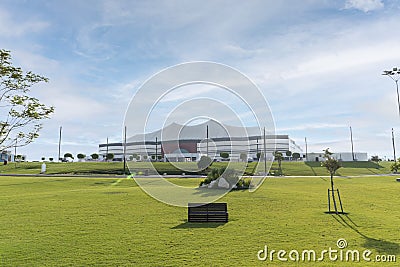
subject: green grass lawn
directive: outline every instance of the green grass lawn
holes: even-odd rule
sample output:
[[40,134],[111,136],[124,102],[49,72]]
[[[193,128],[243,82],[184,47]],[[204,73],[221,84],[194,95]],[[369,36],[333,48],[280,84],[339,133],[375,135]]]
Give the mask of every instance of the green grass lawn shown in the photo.
[[[123,162],[70,162],[66,163],[50,162],[46,162],[46,173],[51,174],[123,174]],[[134,171],[139,172],[147,169],[151,169],[153,164],[160,174],[166,173],[174,175],[181,174],[184,172],[189,173],[197,171],[197,164],[193,162],[187,163],[178,162],[173,164],[166,162],[157,162],[153,163],[149,162],[128,162],[127,166]],[[0,173],[3,174],[11,173],[20,174],[40,174],[42,162],[22,162],[20,163],[10,163],[6,165],[0,165]],[[187,169],[189,171],[181,170],[183,169]],[[129,169],[125,170],[129,173]]]
[[[47,163],[47,174],[123,174],[123,162],[85,162],[55,163]],[[342,162],[343,167],[337,171],[337,175],[343,176],[360,175],[388,174],[391,173],[390,168],[390,162],[381,162],[377,164],[373,162]],[[283,174],[289,176],[321,176],[328,175],[327,170],[321,166],[319,162],[308,162],[282,161]],[[184,163],[180,162],[176,163],[155,162],[154,166],[160,174],[165,173],[175,175],[179,175],[183,173],[189,174],[197,172],[197,166],[195,162]],[[40,172],[42,163],[38,162],[23,162],[18,164],[12,163],[5,165],[0,165],[0,174],[9,174],[13,173],[20,174],[39,174]],[[128,163],[129,169],[138,172],[143,172],[147,169],[151,169],[151,162],[139,162],[137,163]],[[257,167],[257,163],[253,162],[248,164],[245,170],[245,175],[251,175],[257,172],[263,172],[263,163]],[[227,162],[216,162],[211,166],[216,168],[226,166]],[[272,165],[271,172],[278,170],[278,165],[275,161]],[[240,165],[244,163],[236,163],[236,165]]]
[[[66,163],[50,162],[46,162],[46,173],[51,174],[92,174],[90,173],[99,174],[123,174],[123,163],[119,162],[72,162]],[[15,163],[11,162],[6,165],[0,165],[0,173],[3,174],[11,173],[20,174],[40,174],[42,162],[27,162]]]
[[[148,196],[135,184],[134,180],[105,178],[70,178],[0,177],[0,266],[218,266],[271,266],[280,265],[278,260],[261,262],[257,258],[257,252],[267,245],[269,249],[289,251],[293,249],[299,250],[314,249],[317,253],[330,247],[337,250],[336,241],[340,238],[346,238],[349,250],[372,250],[372,257],[378,254],[397,256],[397,263],[380,264],[375,262],[348,263],[324,261],[316,266],[398,266],[400,259],[400,183],[395,181],[395,177],[334,178],[339,189],[347,215],[332,215],[323,213],[327,210],[326,192],[329,185],[329,178],[268,178],[256,192],[240,191],[231,192],[219,201],[228,202],[229,222],[225,224],[200,224],[186,222],[187,209],[163,204]],[[181,179],[170,179],[180,185],[192,186],[199,183],[198,179]],[[310,266],[308,262],[291,263],[280,263],[285,266]]]
[[[379,164],[372,162],[369,161],[365,162],[341,162],[342,167],[337,171],[336,175],[342,176],[363,175],[388,174],[391,173],[390,168],[391,162],[380,162]],[[289,176],[324,176],[329,174],[325,167],[322,167],[320,162],[295,162],[283,161],[282,166],[283,174]],[[278,168],[278,164],[274,162],[271,169],[276,171]]]

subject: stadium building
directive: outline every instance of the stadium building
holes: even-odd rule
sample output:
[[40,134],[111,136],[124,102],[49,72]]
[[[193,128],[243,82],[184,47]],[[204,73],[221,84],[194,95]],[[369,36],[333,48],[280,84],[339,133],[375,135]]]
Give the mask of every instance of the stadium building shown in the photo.
[[[134,135],[126,140],[126,158],[137,160],[153,160],[181,162],[190,161],[198,161],[202,155],[207,155],[215,161],[221,161],[225,160],[238,161],[245,157],[249,160],[256,159],[264,150],[264,144],[267,155],[271,155],[275,151],[283,152],[284,156],[286,151],[297,152],[302,154],[302,149],[287,135],[276,135],[266,134],[265,137],[258,127],[240,127],[221,124],[211,120],[209,121],[195,125],[184,125],[173,123],[162,129],[150,133]],[[114,159],[119,160],[123,160],[124,150],[124,142],[99,144],[99,154],[104,157],[109,153],[114,154]],[[229,156],[227,159],[220,156],[226,152]]]

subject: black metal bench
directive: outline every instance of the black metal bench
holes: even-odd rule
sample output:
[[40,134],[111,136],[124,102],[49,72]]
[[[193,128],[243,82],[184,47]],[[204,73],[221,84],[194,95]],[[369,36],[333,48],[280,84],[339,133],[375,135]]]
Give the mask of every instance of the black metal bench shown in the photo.
[[228,222],[227,203],[188,203],[188,222]]

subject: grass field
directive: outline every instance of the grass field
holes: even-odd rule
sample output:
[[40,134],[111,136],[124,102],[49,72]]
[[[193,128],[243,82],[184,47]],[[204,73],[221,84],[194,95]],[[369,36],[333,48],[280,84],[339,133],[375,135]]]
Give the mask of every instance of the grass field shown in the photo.
[[[263,261],[257,260],[257,252],[267,245],[270,250],[314,250],[318,253],[325,249],[337,249],[336,242],[339,238],[347,239],[348,249],[361,251],[368,249],[372,251],[371,259],[378,255],[396,255],[397,263],[362,262],[357,263],[331,262],[327,257],[316,266],[398,266],[400,259],[400,183],[395,181],[395,177],[383,177],[335,178],[336,184],[340,191],[347,215],[333,215],[324,213],[327,209],[326,192],[330,181],[326,178],[268,178],[256,192],[240,191],[231,192],[220,200],[228,203],[229,222],[225,224],[199,224],[186,222],[187,209],[165,205],[145,194],[132,179],[92,178],[7,177],[0,177],[0,204],[2,208],[0,219],[0,266],[223,266],[311,266],[309,262],[280,262],[276,259]],[[174,183],[190,186],[198,184],[198,179],[171,179]]]
[[[119,162],[74,162],[72,163],[47,163],[47,174],[123,174],[123,163]],[[337,171],[337,175],[341,176],[362,175],[387,174],[391,173],[390,168],[391,162],[380,162],[379,164],[372,162],[342,162],[343,167]],[[319,162],[306,162],[282,161],[283,174],[289,176],[319,176],[328,175],[327,170],[321,166]],[[42,163],[38,162],[24,162],[16,164],[11,162],[7,165],[0,165],[0,174],[9,174],[13,173],[20,174],[39,174],[40,172]],[[175,175],[180,175],[183,171],[187,174],[196,173],[197,169],[196,163],[174,163],[174,166],[170,163],[158,162],[153,164],[160,174],[165,173]],[[133,164],[128,164],[130,168],[136,171],[143,171],[150,168],[150,162],[141,162]],[[258,171],[263,173],[263,164],[257,168],[256,162],[248,164],[245,173],[251,175]],[[228,164],[225,162],[215,162],[211,167],[222,167]],[[272,165],[271,172],[277,171],[278,166],[275,161]]]
[[[336,173],[336,175],[341,176],[364,175],[387,174],[391,173],[390,168],[391,162],[380,162],[379,164],[372,162],[369,161],[365,162],[341,162],[342,167]],[[329,175],[329,174],[325,167],[322,167],[320,162],[294,162],[282,161],[282,167],[284,175],[291,176],[314,176]],[[277,164],[275,161],[272,166],[272,170],[277,169]]]

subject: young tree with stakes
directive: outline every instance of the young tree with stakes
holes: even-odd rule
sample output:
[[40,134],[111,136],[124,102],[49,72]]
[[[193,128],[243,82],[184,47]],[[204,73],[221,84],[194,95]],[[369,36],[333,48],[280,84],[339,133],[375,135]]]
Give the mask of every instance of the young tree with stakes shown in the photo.
[[279,175],[282,175],[283,171],[282,173],[282,164],[283,156],[281,152],[277,151],[275,151],[274,154],[274,159],[278,162],[279,170]]
[[[341,168],[340,162],[334,158],[332,156],[333,153],[329,151],[329,148],[326,149],[322,151],[324,151],[324,155],[325,161],[321,163],[329,172],[330,174],[331,191],[333,203],[334,204],[335,212],[338,213],[337,208],[334,190],[334,184],[333,177],[338,169]],[[340,201],[340,197],[339,195],[339,199]]]

